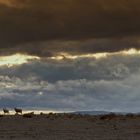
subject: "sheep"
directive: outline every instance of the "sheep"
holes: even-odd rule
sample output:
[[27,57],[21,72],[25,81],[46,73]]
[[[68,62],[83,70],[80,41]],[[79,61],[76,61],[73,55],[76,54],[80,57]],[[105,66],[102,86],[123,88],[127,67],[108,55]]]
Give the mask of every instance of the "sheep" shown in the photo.
[[4,115],[5,114],[9,114],[9,110],[5,108],[3,108]]
[[16,108],[14,108],[14,109],[17,115],[18,114],[20,114],[18,113],[22,114],[22,109]]

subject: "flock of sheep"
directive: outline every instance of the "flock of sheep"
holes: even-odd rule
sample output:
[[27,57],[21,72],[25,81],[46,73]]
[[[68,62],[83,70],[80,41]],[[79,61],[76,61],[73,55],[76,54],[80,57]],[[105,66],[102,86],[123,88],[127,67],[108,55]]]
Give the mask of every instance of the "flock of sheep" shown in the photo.
[[[21,115],[24,117],[28,118],[32,118],[34,116],[34,112],[33,112],[22,114],[22,109],[16,108],[14,108],[15,114],[18,115],[20,114]],[[10,111],[8,109],[4,108],[3,109],[4,115],[6,115],[6,114],[9,115],[10,113]],[[0,115],[2,117],[4,116],[2,115]]]
[[[22,114],[22,109],[16,108],[14,108],[16,114]],[[4,108],[3,109],[4,114],[10,114],[10,111],[8,109]]]

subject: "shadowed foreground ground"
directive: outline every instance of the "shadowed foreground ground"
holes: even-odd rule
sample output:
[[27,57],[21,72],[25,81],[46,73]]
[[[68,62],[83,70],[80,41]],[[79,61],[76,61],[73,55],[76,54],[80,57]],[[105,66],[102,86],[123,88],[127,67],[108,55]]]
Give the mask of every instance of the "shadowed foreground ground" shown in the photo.
[[11,139],[16,140],[140,140],[140,116],[134,116],[128,115],[127,117],[125,116],[115,116],[113,115],[93,117],[88,116],[72,115],[49,115],[51,116],[45,115],[34,115],[32,116],[1,116],[0,119],[0,140],[7,140]]

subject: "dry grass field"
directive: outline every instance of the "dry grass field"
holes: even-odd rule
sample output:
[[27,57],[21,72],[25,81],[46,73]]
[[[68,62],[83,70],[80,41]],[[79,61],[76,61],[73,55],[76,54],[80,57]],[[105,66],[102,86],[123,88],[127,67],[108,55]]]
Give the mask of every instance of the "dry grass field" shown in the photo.
[[86,115],[84,116],[80,115],[62,114],[54,114],[50,113],[49,115],[43,114],[43,113],[39,115],[34,115],[32,112],[31,114],[17,115],[0,115],[0,140],[140,140],[140,116],[138,115],[129,114],[125,116],[112,114],[101,116],[90,116]]

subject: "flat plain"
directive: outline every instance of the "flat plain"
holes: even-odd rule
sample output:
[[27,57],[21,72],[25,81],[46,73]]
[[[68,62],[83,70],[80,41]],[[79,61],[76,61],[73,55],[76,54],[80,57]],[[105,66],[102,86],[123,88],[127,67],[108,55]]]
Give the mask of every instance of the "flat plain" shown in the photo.
[[0,120],[0,140],[140,140],[140,116],[131,115],[123,116],[115,115],[93,116],[88,116],[64,114],[62,115],[55,114],[47,115],[44,114],[40,115],[29,115],[25,116],[19,115],[1,115]]

